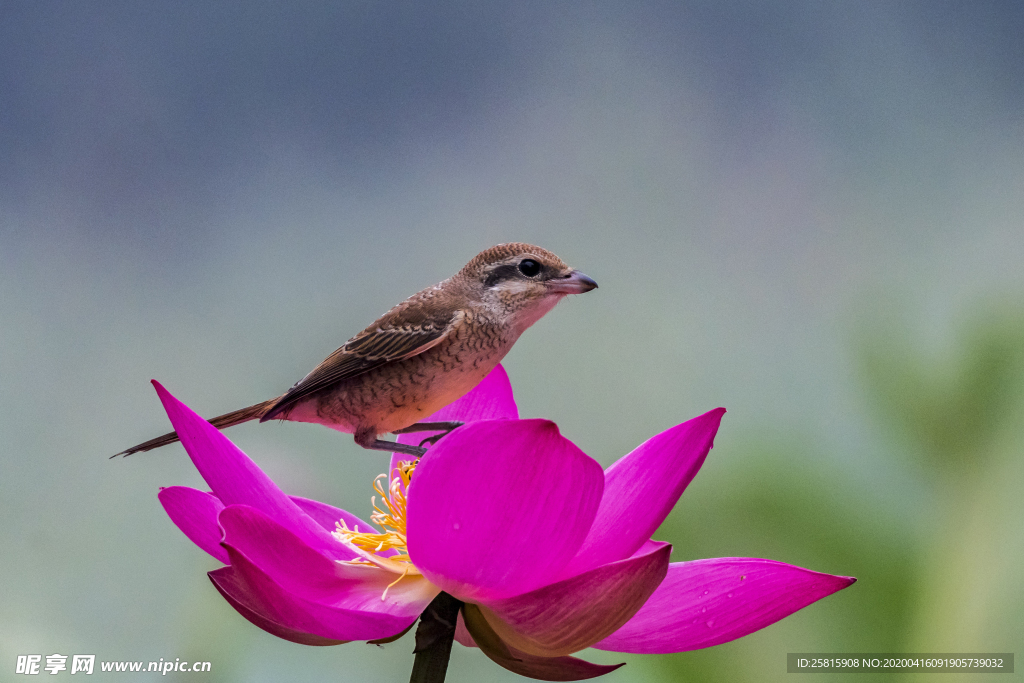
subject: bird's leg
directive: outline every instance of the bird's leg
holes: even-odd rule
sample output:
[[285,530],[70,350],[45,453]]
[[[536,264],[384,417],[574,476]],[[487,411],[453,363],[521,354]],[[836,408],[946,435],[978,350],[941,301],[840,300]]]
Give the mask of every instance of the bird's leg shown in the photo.
[[418,422],[404,428],[392,431],[392,433],[401,434],[428,431],[435,431],[442,430],[447,433],[465,424],[464,422],[458,421],[443,421],[441,422]]
[[444,421],[440,422],[419,422],[402,429],[396,430],[392,433],[399,434],[427,431],[441,431],[442,433],[426,438],[418,444],[422,447],[426,443],[433,445],[439,440],[455,429],[464,425],[466,423],[459,421]]
[[355,440],[357,444],[367,449],[394,452],[399,453],[417,458],[421,457],[427,450],[421,446],[416,446],[383,440],[376,438],[375,430],[358,430],[355,435]]

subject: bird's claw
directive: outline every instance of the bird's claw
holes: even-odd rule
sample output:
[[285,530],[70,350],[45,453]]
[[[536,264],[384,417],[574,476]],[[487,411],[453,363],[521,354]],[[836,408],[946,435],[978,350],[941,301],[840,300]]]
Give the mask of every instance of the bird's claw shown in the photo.
[[424,444],[435,445],[437,441],[448,434],[451,430],[445,432],[428,437],[422,440],[419,445],[420,448],[424,448]]
[[404,434],[427,431],[440,431],[440,433],[424,438],[418,446],[425,451],[424,444],[434,445],[442,438],[459,427],[463,426],[465,423],[461,421],[444,421],[442,422],[419,422],[404,428],[394,431],[395,434]]
[[451,421],[446,423],[438,423],[445,425],[445,429],[440,433],[428,437],[422,440],[419,445],[422,449],[428,442],[432,446],[436,444],[439,440],[456,429],[464,425],[464,422],[458,421]]

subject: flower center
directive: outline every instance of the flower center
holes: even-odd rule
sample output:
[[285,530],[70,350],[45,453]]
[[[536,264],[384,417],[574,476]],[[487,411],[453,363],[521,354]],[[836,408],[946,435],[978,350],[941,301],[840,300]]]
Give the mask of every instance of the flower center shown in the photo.
[[347,564],[376,566],[400,575],[385,590],[381,599],[386,599],[387,591],[408,574],[421,574],[409,558],[406,535],[406,512],[409,486],[418,461],[400,461],[391,473],[389,487],[385,490],[382,480],[389,479],[387,474],[378,474],[373,483],[373,488],[382,500],[378,506],[377,496],[371,496],[374,511],[369,519],[383,530],[378,533],[374,530],[349,529],[344,520],[337,521],[333,536],[356,551],[361,557],[346,562]]

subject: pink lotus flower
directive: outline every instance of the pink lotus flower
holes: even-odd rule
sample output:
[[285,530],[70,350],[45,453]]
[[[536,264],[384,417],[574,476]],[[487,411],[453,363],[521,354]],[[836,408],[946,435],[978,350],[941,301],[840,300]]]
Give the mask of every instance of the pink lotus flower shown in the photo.
[[[233,607],[254,624],[283,639],[310,645],[389,640],[407,631],[441,590],[463,602],[455,638],[464,645],[477,646],[504,668],[541,680],[577,680],[602,675],[618,667],[596,665],[567,655],[589,647],[631,653],[669,653],[708,647],[754,632],[856,581],[764,559],[725,558],[669,563],[671,545],[650,539],[703,463],[725,410],[719,408],[656,435],[604,471],[546,420],[519,420],[507,375],[499,365],[473,392],[428,419],[467,422],[435,444],[415,468],[414,486],[406,475],[391,479],[374,519],[386,523],[383,534],[349,513],[321,502],[287,496],[232,442],[154,382],[174,429],[212,493],[180,486],[161,489],[160,500],[174,523],[197,545],[227,566],[209,573],[213,583]],[[393,458],[391,473],[410,471]]]

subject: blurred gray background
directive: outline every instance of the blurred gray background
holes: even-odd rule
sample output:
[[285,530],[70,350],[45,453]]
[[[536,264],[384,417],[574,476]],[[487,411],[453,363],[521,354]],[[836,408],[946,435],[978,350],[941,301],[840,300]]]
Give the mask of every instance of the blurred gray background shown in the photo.
[[[201,414],[217,414],[277,395],[395,302],[450,275],[487,245],[517,240],[539,243],[600,282],[600,290],[565,302],[527,333],[506,360],[523,417],[545,416],[605,466],[661,430],[721,404],[728,409],[714,452],[660,533],[679,559],[758,555],[861,579],[855,586],[754,635],[708,651],[638,658],[605,680],[782,681],[787,652],[1006,652],[1024,643],[1024,409],[1024,5],[1012,2],[638,2],[576,3],[0,3],[0,680],[13,678],[16,654],[96,654],[98,660],[209,659],[213,672],[179,677],[215,681],[390,681],[407,679],[413,642],[309,648],[277,640],[250,625],[221,600],[204,573],[218,566],[171,525],[155,498],[161,485],[202,485],[179,445],[117,461],[106,456],[169,428],[148,379],[156,378]],[[342,435],[310,425],[248,425],[227,432],[286,490],[367,514],[371,479],[386,465]],[[456,646],[448,681],[515,680],[477,652]],[[624,661],[612,653],[586,652],[596,662]]]

